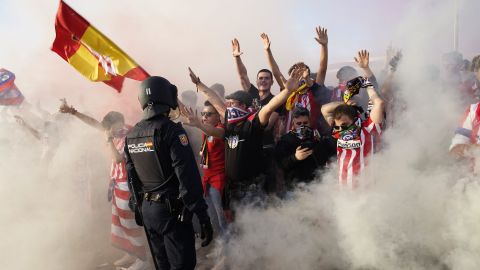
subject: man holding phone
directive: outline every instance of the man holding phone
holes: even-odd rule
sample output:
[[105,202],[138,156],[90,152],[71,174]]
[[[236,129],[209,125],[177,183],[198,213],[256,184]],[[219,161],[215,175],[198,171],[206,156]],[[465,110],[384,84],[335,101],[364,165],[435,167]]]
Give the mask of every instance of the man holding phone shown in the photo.
[[324,168],[329,160],[336,155],[336,143],[334,139],[329,136],[321,137],[317,130],[311,128],[310,119],[310,113],[308,109],[301,107],[296,107],[292,113],[292,129],[286,134],[281,137],[276,147],[276,156],[278,164],[284,171],[287,189],[292,189],[298,182],[310,182],[315,178],[317,170]]

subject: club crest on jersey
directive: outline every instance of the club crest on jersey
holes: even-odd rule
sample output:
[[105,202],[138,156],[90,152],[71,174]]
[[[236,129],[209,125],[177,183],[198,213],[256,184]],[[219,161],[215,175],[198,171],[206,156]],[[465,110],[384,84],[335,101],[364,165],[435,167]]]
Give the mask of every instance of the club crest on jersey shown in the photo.
[[338,139],[337,142],[337,147],[344,149],[357,149],[361,147],[361,141],[359,140],[351,140],[345,141],[347,140]]
[[183,146],[188,146],[189,142],[188,141],[188,136],[187,138],[186,134],[183,134],[179,135],[179,137],[180,141]]
[[227,141],[229,148],[234,149],[238,146],[239,140],[239,138],[236,134],[235,136],[231,136],[227,138]]

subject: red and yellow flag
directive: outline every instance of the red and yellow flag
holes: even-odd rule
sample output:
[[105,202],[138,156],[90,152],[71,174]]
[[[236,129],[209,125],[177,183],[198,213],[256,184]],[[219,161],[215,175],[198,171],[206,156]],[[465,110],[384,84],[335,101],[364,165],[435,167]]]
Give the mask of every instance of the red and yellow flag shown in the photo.
[[60,1],[55,23],[56,36],[51,49],[58,54],[84,76],[88,79],[96,82],[101,81],[113,87],[119,92],[121,92],[123,82],[125,77],[140,81],[149,77],[149,74],[115,44],[94,27],[80,15],[63,1]]

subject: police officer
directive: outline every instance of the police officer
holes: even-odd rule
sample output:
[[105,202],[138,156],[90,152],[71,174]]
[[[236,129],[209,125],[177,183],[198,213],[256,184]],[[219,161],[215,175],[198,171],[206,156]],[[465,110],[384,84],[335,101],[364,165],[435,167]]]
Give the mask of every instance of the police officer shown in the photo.
[[159,269],[194,269],[196,261],[194,232],[191,219],[193,214],[197,215],[201,226],[202,246],[208,245],[212,239],[213,231],[207,211],[207,206],[202,195],[201,179],[188,138],[182,126],[171,121],[168,116],[170,111],[177,108],[177,88],[164,78],[152,76],[142,82],[138,98],[144,113],[143,118],[129,133],[126,138],[125,154],[127,158],[126,169],[128,174],[131,190],[137,200],[136,207],[143,220],[144,227],[147,234],[154,258]]

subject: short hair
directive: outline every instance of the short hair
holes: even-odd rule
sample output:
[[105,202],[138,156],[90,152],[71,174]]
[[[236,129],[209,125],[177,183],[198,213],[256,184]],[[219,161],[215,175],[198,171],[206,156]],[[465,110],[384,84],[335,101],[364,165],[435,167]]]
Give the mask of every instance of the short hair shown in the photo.
[[249,107],[252,105],[253,99],[252,95],[250,94],[246,91],[242,90],[239,90],[225,97],[226,100],[230,99],[239,101],[241,103]]
[[269,74],[271,79],[273,80],[273,74],[270,70],[266,69],[262,69],[257,72],[257,77],[258,79],[258,75],[263,72],[267,73]]
[[288,75],[292,75],[291,74],[293,71],[293,69],[300,65],[304,65],[307,69],[309,74],[310,74],[310,69],[308,65],[307,65],[303,62],[298,62],[296,63],[290,67],[288,71]]
[[353,120],[358,117],[358,112],[356,108],[353,106],[345,104],[341,104],[334,109],[333,114],[334,119],[339,119],[344,115],[345,115]]
[[292,117],[295,118],[302,117],[300,116],[305,116],[310,117],[310,113],[309,110],[303,107],[297,107],[293,110],[292,115]]
[[474,57],[471,62],[470,69],[473,72],[475,72],[479,70],[480,68],[480,55],[478,55]]
[[110,111],[104,116],[101,122],[102,127],[106,129],[110,129],[113,124],[120,122],[120,123],[124,123],[124,118],[123,114],[120,113],[115,111]]
[[204,106],[209,106],[212,107],[218,114],[218,112],[215,107],[216,106],[213,106],[212,102],[211,104],[208,100],[204,102]]
[[209,87],[213,90],[220,96],[223,98],[225,94],[225,88],[222,84],[218,83],[216,83]]
[[208,100],[204,102],[204,106],[212,106],[213,108],[213,106]]

